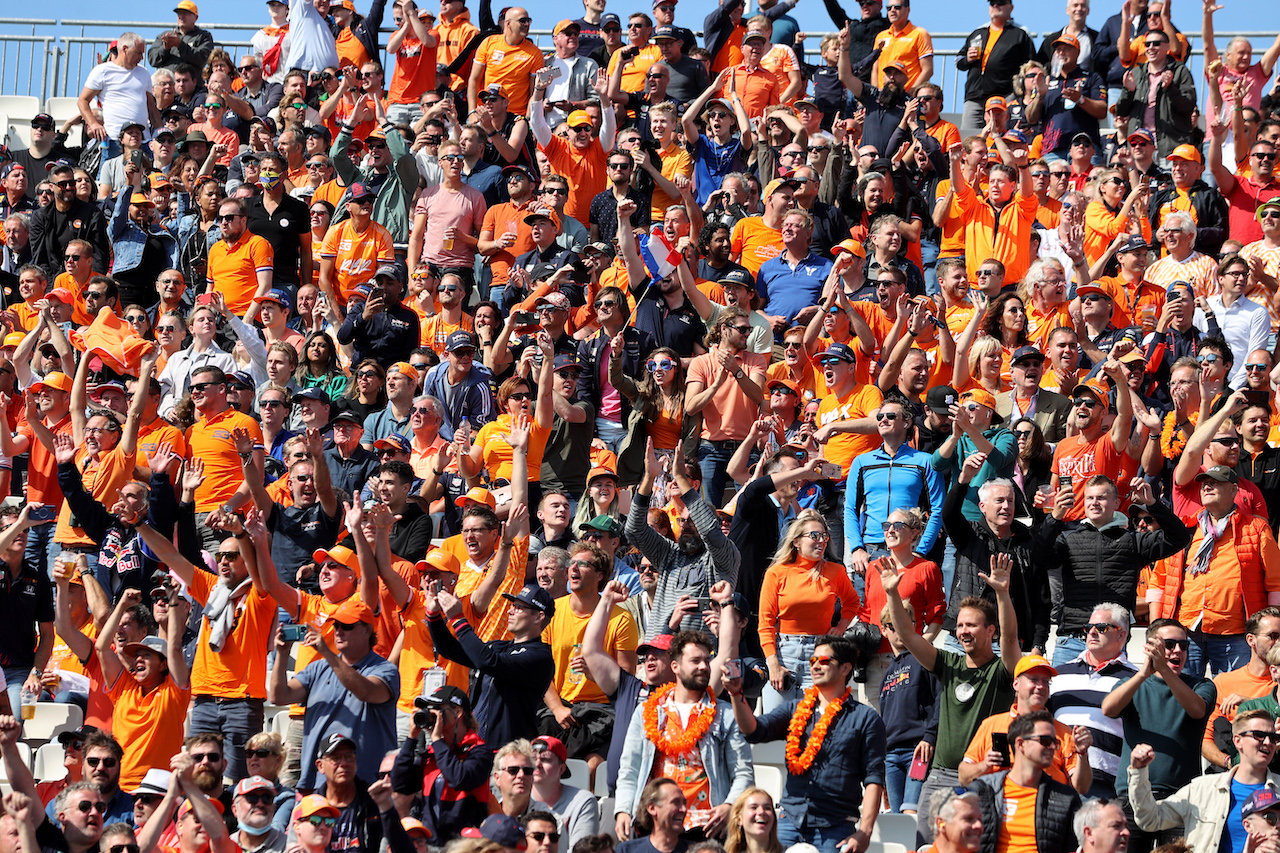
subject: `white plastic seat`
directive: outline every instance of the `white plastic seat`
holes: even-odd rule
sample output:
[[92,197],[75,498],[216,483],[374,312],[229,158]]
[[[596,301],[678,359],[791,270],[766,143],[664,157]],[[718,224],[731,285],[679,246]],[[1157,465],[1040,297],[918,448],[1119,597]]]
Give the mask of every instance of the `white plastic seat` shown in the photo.
[[754,767],[755,773],[755,784],[770,794],[774,801],[775,805],[780,802],[784,779],[784,772],[782,767],[774,765],[757,763]]
[[914,849],[916,843],[917,823],[916,816],[907,814],[882,813],[877,817],[870,841],[888,844],[902,844],[908,849]]
[[41,112],[39,98],[34,96],[2,95],[0,99],[0,110],[10,116],[13,121],[19,121],[29,123],[32,118]]
[[751,745],[753,763],[785,766],[785,741],[769,741]]
[[566,764],[569,773],[562,779],[562,783],[586,790],[590,790],[590,768],[587,761],[580,759],[567,759]]
[[79,706],[71,703],[37,702],[34,707],[35,713],[33,718],[23,721],[23,739],[27,741],[47,742],[53,740],[59,733],[74,731],[83,724],[83,711]]
[[[20,741],[17,745],[19,755],[23,763],[30,767],[31,763],[32,753],[30,746],[25,743]],[[0,762],[0,782],[8,782],[7,772],[4,767],[3,762]],[[3,785],[5,793],[10,789],[8,785]]]
[[33,775],[37,782],[54,781],[63,779],[67,774],[67,769],[63,763],[65,754],[63,746],[57,742],[52,742],[41,746],[36,751],[32,769]]

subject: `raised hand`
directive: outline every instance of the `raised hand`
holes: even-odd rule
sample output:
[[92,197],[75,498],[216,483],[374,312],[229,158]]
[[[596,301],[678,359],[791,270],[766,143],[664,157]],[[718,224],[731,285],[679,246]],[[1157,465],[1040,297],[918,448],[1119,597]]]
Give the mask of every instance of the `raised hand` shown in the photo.
[[1013,564],[1011,556],[1007,554],[997,554],[990,557],[990,574],[979,573],[979,578],[985,582],[990,587],[997,592],[1008,592]]
[[204,474],[204,461],[196,456],[185,462],[182,473],[182,481],[181,485],[184,490],[196,490],[202,485],[205,479]]
[[54,443],[54,455],[56,463],[60,465],[74,463],[77,451],[75,442],[72,436],[66,433],[57,433],[53,435]]

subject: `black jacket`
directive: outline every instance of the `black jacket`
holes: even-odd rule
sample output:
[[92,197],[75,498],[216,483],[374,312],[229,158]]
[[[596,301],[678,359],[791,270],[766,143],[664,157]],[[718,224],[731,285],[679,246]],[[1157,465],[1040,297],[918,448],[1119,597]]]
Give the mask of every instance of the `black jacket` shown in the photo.
[[34,263],[43,269],[51,281],[65,269],[64,252],[71,239],[87,240],[93,248],[93,270],[106,270],[110,268],[111,248],[107,233],[107,222],[101,208],[94,204],[75,199],[65,213],[59,212],[54,202],[31,214],[30,239]]
[[[1227,236],[1228,218],[1228,205],[1224,196],[1218,191],[1210,187],[1201,179],[1197,179],[1189,189],[1189,197],[1195,212],[1196,228],[1195,250],[1216,258]],[[1152,195],[1147,211],[1153,234],[1158,231],[1161,208],[1175,197],[1176,189],[1172,186]]]
[[458,837],[463,829],[478,826],[488,815],[488,784],[494,761],[494,748],[484,742],[473,732],[464,737],[457,748],[450,748],[442,739],[419,748],[421,738],[405,738],[393,764],[391,782],[395,793],[414,796],[421,794],[423,799],[418,816],[431,832],[431,839],[438,844]]
[[412,309],[401,303],[389,306],[367,320],[363,319],[364,299],[350,303],[346,318],[336,334],[340,344],[353,344],[355,351],[355,363],[370,357],[386,368],[396,361],[403,360],[418,345],[420,332],[420,320]]
[[[1156,96],[1154,118],[1158,160],[1168,157],[1177,146],[1183,144],[1196,145],[1196,128],[1192,117],[1197,105],[1196,82],[1186,65],[1170,58],[1166,68],[1173,74],[1170,86],[1160,88]],[[1138,63],[1132,70],[1136,89],[1132,92],[1122,86],[1115,108],[1116,116],[1133,118],[1138,124],[1143,121],[1150,90],[1150,78],[1146,63]]]
[[[1073,823],[1074,816],[1081,806],[1081,798],[1075,790],[1054,780],[1046,774],[1042,774],[1037,790],[1035,822],[1036,850],[1040,853],[1068,853],[1077,849]],[[979,853],[996,853],[1005,813],[1003,786],[1009,770],[978,777],[968,788],[979,795],[983,829],[982,839]]]
[[943,506],[943,527],[956,548],[956,564],[952,588],[948,595],[948,610],[944,625],[949,630],[954,628],[961,600],[970,596],[981,597],[994,602],[996,593],[977,576],[990,572],[990,559],[995,554],[1009,554],[1013,561],[1010,592],[1016,614],[1020,645],[1025,652],[1033,648],[1045,649],[1048,639],[1051,601],[1046,567],[1035,551],[1035,541],[1030,531],[1016,520],[1013,524],[1011,538],[999,540],[985,520],[974,522],[964,517],[962,507],[970,485],[956,482],[948,493]]
[[[578,381],[576,393],[577,398],[588,402],[599,412],[602,400],[602,389],[600,383],[600,372],[602,368],[607,372],[609,366],[601,363],[600,356],[610,339],[605,331],[601,330],[591,337],[579,342],[577,353],[582,369]],[[652,334],[629,325],[623,328],[624,344],[622,367],[625,376],[640,377],[645,376],[645,363],[649,355],[657,346]],[[621,423],[625,424],[632,407],[628,397],[620,394],[622,405]]]
[[1126,516],[1116,513],[1115,522],[1099,530],[1085,521],[1069,527],[1051,515],[1046,518],[1036,537],[1037,558],[1048,569],[1061,567],[1063,575],[1063,612],[1059,631],[1081,631],[1097,605],[1109,602],[1119,603],[1132,612],[1136,603],[1136,590],[1140,571],[1147,564],[1176,554],[1190,544],[1191,532],[1163,502],[1158,500],[1146,509],[1160,524],[1160,530],[1141,532],[1128,530]]
[[965,100],[984,103],[987,98],[994,96],[1008,96],[1013,93],[1013,79],[1019,68],[1033,57],[1035,49],[1031,38],[1025,30],[1010,23],[1005,28],[993,47],[984,68],[982,62],[970,63],[966,56],[967,45],[976,37],[980,38],[984,51],[991,27],[982,27],[973,31],[967,39],[956,60],[957,69],[968,73],[965,88]]
[[738,547],[740,558],[737,591],[742,592],[749,603],[755,605],[759,601],[764,574],[773,561],[782,532],[779,528],[778,509],[771,496],[776,489],[771,475],[764,475],[750,482],[741,490],[728,538]]
[[[849,22],[851,36],[848,50],[851,65],[856,65],[874,50],[875,36],[889,28],[890,24],[885,16],[879,12],[875,17],[863,20],[860,15],[856,18],[851,18],[837,0],[824,0],[824,4],[832,21],[837,29],[841,29]],[[865,83],[870,80],[870,67],[862,76]]]
[[473,669],[471,700],[482,738],[488,743],[503,744],[522,738],[530,740],[538,737],[537,714],[547,688],[554,677],[555,667],[550,646],[539,640],[523,643],[508,640],[482,641],[464,618],[452,620],[452,632],[442,616],[428,617],[428,629],[435,649],[440,656]]

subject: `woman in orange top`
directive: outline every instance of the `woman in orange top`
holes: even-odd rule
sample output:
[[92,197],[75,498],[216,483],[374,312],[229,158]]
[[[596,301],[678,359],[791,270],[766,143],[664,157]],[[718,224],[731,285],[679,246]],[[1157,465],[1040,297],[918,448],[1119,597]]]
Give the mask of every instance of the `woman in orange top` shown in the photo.
[[[812,685],[808,661],[821,637],[827,634],[842,635],[859,606],[859,598],[842,565],[823,559],[830,537],[825,519],[813,508],[799,513],[787,530],[773,561],[763,578],[759,609],[759,635],[769,668],[769,683],[764,690],[763,703],[766,712],[802,695],[803,689]],[[835,628],[831,628],[836,599],[841,603],[841,619]]]
[[1097,182],[1098,198],[1088,204],[1085,215],[1084,247],[1087,263],[1091,265],[1104,255],[1111,242],[1122,232],[1130,229],[1130,216],[1142,190],[1142,185],[1130,190],[1128,181],[1120,169],[1107,169],[1098,175]]
[[609,369],[609,382],[640,411],[647,435],[660,455],[675,453],[681,442],[684,414],[685,373],[678,355],[671,349],[664,347],[657,348],[650,355],[646,363],[646,375],[638,380],[623,373],[621,348],[616,346],[611,349]]
[[989,336],[980,338],[971,345],[963,358],[957,358],[954,387],[961,392],[975,388],[983,388],[994,396],[1009,388],[1011,384],[1003,378],[1002,370],[1007,369],[1005,354],[998,340]]
[[[545,446],[549,438],[554,416],[552,383],[553,365],[556,357],[551,339],[546,332],[538,332],[535,346],[526,348],[517,367],[517,374],[503,382],[499,389],[498,410],[502,412],[495,421],[485,424],[478,433],[468,454],[459,458],[459,471],[466,480],[477,476],[483,467],[491,484],[497,481],[511,481],[513,468],[513,447],[507,442],[513,425],[519,421],[529,425],[527,465],[530,506],[538,506],[541,498],[540,476]],[[531,379],[535,359],[541,357],[536,393]]]

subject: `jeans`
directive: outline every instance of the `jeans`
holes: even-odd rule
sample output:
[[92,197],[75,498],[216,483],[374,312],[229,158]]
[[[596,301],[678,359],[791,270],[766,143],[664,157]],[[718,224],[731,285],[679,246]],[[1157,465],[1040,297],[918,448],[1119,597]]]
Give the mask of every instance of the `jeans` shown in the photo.
[[617,454],[623,441],[627,434],[627,429],[624,423],[597,418],[596,424],[598,437],[603,441],[611,452]]
[[926,294],[930,296],[937,295],[940,291],[940,286],[938,282],[936,268],[940,250],[940,244],[932,240],[921,240],[920,245],[921,250]]
[[1085,651],[1086,646],[1083,638],[1059,636],[1055,642],[1052,655],[1052,665],[1056,668],[1077,658]]
[[34,566],[44,566],[52,581],[56,557],[61,548],[52,544],[56,526],[55,522],[56,512],[48,512],[51,508],[46,507],[31,512],[31,517],[34,523],[27,531],[27,540],[23,560]]
[[829,495],[820,500],[818,508],[822,513],[828,527],[829,539],[827,549],[827,559],[847,564],[845,557],[844,512],[846,496],[846,481],[833,482]]
[[739,443],[731,440],[713,441],[702,439],[697,452],[698,461],[702,476],[702,496],[717,509],[722,506],[724,493],[729,481],[727,467]]
[[190,727],[190,734],[214,733],[223,735],[223,749],[227,764],[226,774],[232,779],[242,779],[248,774],[244,746],[252,736],[262,731],[264,720],[264,700],[251,698],[225,699],[204,695],[195,698]]
[[405,124],[412,125],[422,114],[420,106],[416,103],[407,103],[403,104],[389,104],[386,110],[387,119],[393,124]]
[[791,689],[783,691],[775,690],[772,685],[766,684],[763,690],[762,699],[764,713],[768,712],[792,699],[799,700],[804,689],[812,685],[812,678],[808,661],[817,645],[818,636],[780,634],[776,636],[777,651],[781,664],[794,678]]
[[1184,671],[1204,678],[1207,665],[1211,665],[1215,675],[1238,668],[1248,661],[1251,653],[1243,634],[1219,635],[1207,634],[1201,631],[1189,631],[1190,646]]
[[852,822],[830,827],[811,827],[797,828],[781,811],[778,816],[778,839],[784,849],[802,842],[812,844],[822,853],[836,853],[841,842],[854,833],[856,827]]
[[910,811],[919,811],[919,797],[925,781],[910,778],[909,773],[914,753],[914,748],[902,748],[887,751],[885,763],[886,777],[886,787],[891,813],[901,813],[904,809]]
[[945,542],[944,553],[943,559],[941,565],[941,572],[943,580],[943,588],[948,598],[952,595],[952,585],[954,577],[956,565],[956,550],[954,544],[951,539],[947,538]]
[[195,518],[197,531],[201,538],[201,548],[211,554],[216,553],[220,544],[229,534],[209,528],[206,523],[210,512],[197,512]]
[[3,667],[2,671],[6,682],[6,689],[13,715],[21,721],[20,710],[22,688],[31,671],[30,667]]

